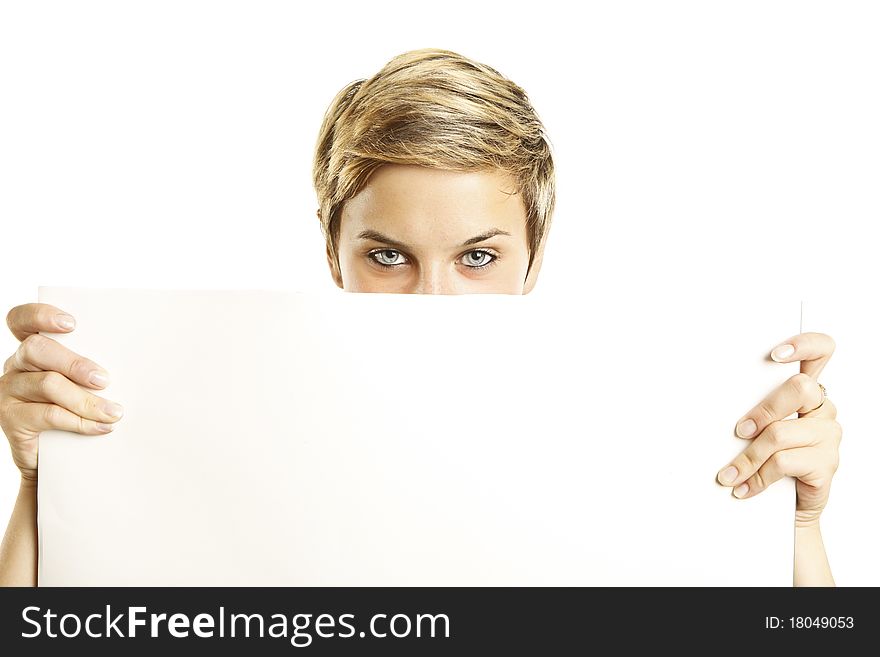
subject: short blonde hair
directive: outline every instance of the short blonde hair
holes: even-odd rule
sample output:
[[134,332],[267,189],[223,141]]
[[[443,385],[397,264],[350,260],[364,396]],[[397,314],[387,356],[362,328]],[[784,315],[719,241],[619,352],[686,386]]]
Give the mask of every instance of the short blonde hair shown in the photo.
[[329,256],[338,268],[338,240],[343,205],[365,187],[371,174],[384,164],[406,164],[462,171],[501,170],[511,176],[524,202],[529,240],[529,271],[549,229],[555,203],[555,175],[549,139],[525,91],[491,67],[445,49],[417,49],[395,56],[373,78],[354,80],[338,92],[324,115],[314,155],[313,180],[319,203],[318,213]]

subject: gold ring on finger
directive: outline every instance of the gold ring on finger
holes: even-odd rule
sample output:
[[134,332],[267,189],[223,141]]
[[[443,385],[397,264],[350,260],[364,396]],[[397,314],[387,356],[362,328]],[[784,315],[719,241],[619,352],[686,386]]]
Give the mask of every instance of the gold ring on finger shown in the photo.
[[817,382],[822,392],[822,400],[820,404],[806,413],[810,413],[820,409],[824,404],[828,396],[827,391],[823,384]]

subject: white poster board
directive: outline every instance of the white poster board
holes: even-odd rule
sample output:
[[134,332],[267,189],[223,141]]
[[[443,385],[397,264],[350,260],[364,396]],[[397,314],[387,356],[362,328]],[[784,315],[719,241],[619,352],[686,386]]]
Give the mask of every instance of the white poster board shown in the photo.
[[732,299],[619,299],[592,292],[579,299],[502,295],[418,295],[236,291],[141,290],[41,287],[38,299],[75,315],[76,331],[50,336],[109,370],[110,384],[101,395],[123,404],[126,413],[111,435],[94,437],[48,430],[39,439],[39,585],[791,585],[794,485],[785,479],[752,499],[737,500],[714,480],[718,470],[748,444],[732,434],[736,420],[799,367],[767,360],[771,347],[799,331],[800,301],[750,300],[747,318]]

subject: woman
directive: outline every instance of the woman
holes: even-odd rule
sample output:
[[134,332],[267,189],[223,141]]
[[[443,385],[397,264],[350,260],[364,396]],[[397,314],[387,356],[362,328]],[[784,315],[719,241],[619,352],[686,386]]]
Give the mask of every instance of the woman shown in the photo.
[[[323,120],[314,159],[314,179],[329,268],[336,285],[346,291],[436,294],[492,293],[527,294],[535,287],[555,201],[554,169],[548,138],[524,91],[492,68],[446,50],[422,49],[396,56],[373,78],[351,82],[336,95]],[[99,391],[107,385],[109,375],[100,366],[37,332],[66,332],[74,329],[75,318],[48,304],[27,304],[11,309],[6,321],[21,345],[6,362],[0,382],[0,423],[21,473],[21,489],[0,552],[0,585],[35,585],[37,557],[36,508],[37,438],[44,429],[60,429],[90,435],[109,433],[122,415],[121,407],[77,386]],[[816,380],[835,348],[830,336],[809,332],[789,339],[770,352],[776,362],[801,361],[801,373],[794,375],[736,422],[737,435],[751,442],[734,461],[721,467],[716,478],[739,498],[754,496],[785,475],[797,478],[795,585],[834,585],[818,525],[837,464],[840,431],[834,407]],[[799,419],[782,420],[797,411]]]

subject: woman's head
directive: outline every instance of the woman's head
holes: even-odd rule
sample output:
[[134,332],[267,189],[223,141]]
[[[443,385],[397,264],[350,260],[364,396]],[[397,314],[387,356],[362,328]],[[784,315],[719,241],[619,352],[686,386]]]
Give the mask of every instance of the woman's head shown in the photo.
[[336,95],[324,118],[315,152],[313,178],[319,201],[318,215],[326,241],[328,262],[336,285],[348,291],[430,293],[527,293],[532,289],[539,271],[555,202],[554,168],[549,141],[525,91],[492,68],[447,50],[421,49],[396,56],[370,79],[351,82]]

